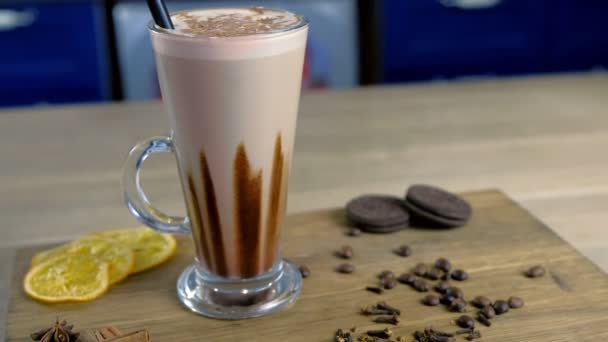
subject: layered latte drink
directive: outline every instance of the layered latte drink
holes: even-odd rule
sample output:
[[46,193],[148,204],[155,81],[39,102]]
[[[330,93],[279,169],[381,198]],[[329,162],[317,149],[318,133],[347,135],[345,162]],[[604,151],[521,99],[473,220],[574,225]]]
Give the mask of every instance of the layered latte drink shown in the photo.
[[228,278],[252,278],[269,271],[279,261],[279,239],[286,206],[287,188],[294,138],[307,33],[307,28],[301,17],[285,11],[256,8],[229,8],[178,12],[171,16],[175,27],[169,34],[152,32],[152,36],[162,94],[171,122],[174,146],[198,260],[209,273]]

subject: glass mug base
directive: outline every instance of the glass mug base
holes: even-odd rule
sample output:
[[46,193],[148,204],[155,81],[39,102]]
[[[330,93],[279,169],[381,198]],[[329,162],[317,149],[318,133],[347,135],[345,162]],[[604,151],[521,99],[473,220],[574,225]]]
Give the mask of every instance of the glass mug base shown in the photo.
[[226,279],[211,274],[202,269],[196,261],[181,274],[177,282],[177,293],[181,302],[192,311],[204,316],[217,319],[236,320],[257,317],[272,313],[288,306],[294,302],[301,291],[302,283],[302,277],[297,267],[289,262],[282,260],[267,273],[254,278],[237,280]]

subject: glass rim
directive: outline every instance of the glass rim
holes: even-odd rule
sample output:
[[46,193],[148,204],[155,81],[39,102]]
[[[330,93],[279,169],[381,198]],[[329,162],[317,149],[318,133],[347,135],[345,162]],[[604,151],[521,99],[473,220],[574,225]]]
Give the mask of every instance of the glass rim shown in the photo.
[[[291,13],[300,18],[301,20],[297,25],[282,30],[258,34],[252,34],[240,36],[222,37],[211,37],[187,35],[177,33],[173,30],[164,28],[157,26],[153,19],[148,22],[148,30],[151,32],[167,35],[179,38],[194,40],[232,41],[245,40],[260,40],[282,36],[308,27],[309,23],[308,19],[303,15],[281,9],[272,8],[268,8],[264,8],[273,11]],[[200,10],[221,9],[229,9],[233,8],[240,9],[249,7],[210,7],[206,8],[199,8]],[[191,9],[189,10],[183,10],[172,12],[171,11],[170,16],[188,11],[196,10],[198,9]]]

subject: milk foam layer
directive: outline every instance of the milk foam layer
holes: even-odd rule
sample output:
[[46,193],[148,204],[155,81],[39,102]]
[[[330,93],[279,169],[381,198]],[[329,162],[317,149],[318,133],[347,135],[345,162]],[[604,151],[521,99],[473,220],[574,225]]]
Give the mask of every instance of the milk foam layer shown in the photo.
[[211,38],[216,37],[238,37],[261,34],[275,33],[287,30],[296,27],[302,23],[302,18],[290,12],[279,10],[268,9],[260,7],[253,7],[249,8],[225,8],[198,10],[185,11],[173,14],[172,17],[176,33],[191,36],[202,36]]
[[[172,14],[175,30],[166,30],[155,26],[151,28],[152,42],[157,54],[190,59],[219,60],[237,60],[266,57],[281,54],[300,48],[306,40],[307,32],[307,24],[301,16],[284,11],[255,8],[228,8],[224,9],[213,9],[191,10]],[[188,33],[193,30],[189,25],[199,25],[188,21],[205,21],[214,18],[222,17],[227,15],[235,18],[226,20],[231,21],[225,26],[232,26],[232,34],[223,33],[223,35],[211,34],[207,35],[203,34],[206,29],[201,28],[195,33]],[[251,25],[240,28],[235,28],[238,18],[248,16],[252,20],[272,19],[274,24],[269,28],[257,28],[256,33],[251,30]],[[216,30],[224,24],[215,24],[216,28],[207,30]],[[197,19],[183,19],[191,16]]]

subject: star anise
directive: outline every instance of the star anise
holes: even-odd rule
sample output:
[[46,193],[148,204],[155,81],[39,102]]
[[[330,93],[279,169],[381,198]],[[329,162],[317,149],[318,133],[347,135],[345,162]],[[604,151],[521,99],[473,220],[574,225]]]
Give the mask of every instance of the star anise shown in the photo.
[[66,320],[61,321],[61,322],[57,319],[54,325],[48,328],[43,329],[31,334],[30,336],[33,341],[50,342],[77,342],[80,333],[72,331],[74,325],[68,325]]

